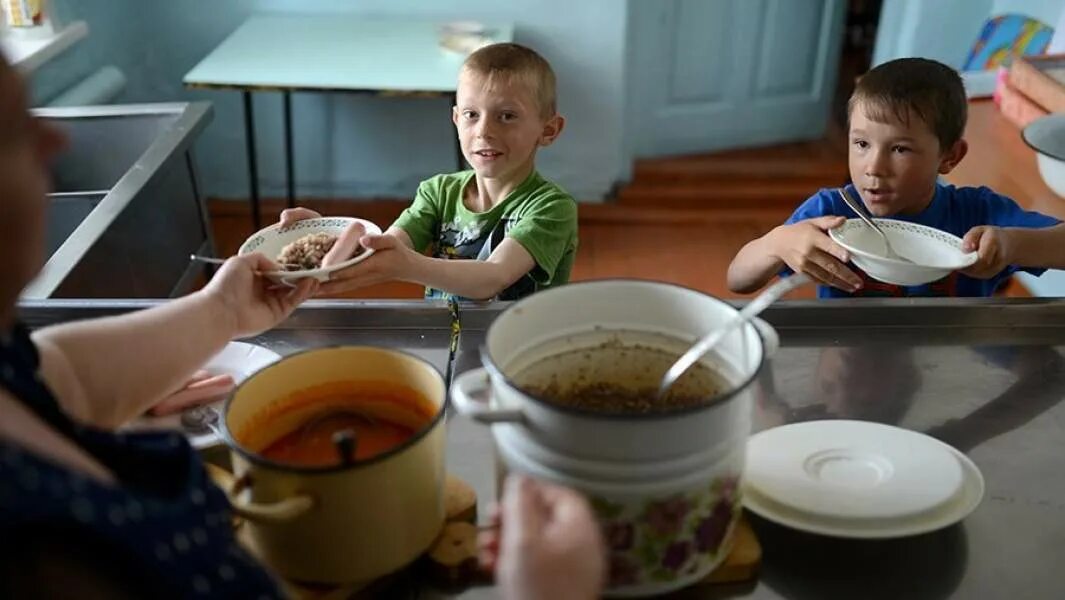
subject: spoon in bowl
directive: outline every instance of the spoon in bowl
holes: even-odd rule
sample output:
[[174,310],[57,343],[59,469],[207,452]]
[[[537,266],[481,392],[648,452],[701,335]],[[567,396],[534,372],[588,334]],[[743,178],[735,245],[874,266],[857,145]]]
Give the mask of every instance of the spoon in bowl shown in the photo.
[[657,399],[663,399],[676,381],[701,358],[711,350],[727,335],[741,325],[746,323],[789,292],[813,281],[809,276],[803,273],[796,273],[791,276],[779,279],[751,301],[732,318],[722,326],[713,330],[701,338],[688,350],[676,360],[663,377],[660,383],[657,395]]
[[895,260],[911,264],[914,264],[912,260],[898,254],[894,251],[886,234],[876,223],[867,212],[865,208],[860,202],[853,199],[844,187],[837,190],[844,202],[870,227],[882,238],[886,251],[886,258]]
[[[224,259],[199,255],[191,254],[190,256],[190,260],[208,264],[218,265],[222,265],[227,261]],[[273,271],[259,272],[258,275],[271,276],[282,276],[291,275],[293,271],[283,271]],[[287,265],[281,264],[282,269]]]

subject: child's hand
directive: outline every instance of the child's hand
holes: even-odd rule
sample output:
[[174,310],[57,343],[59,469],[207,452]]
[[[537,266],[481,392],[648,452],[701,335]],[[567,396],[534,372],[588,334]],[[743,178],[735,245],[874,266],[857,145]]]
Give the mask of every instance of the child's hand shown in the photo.
[[322,215],[312,210],[306,208],[298,207],[297,208],[287,209],[282,212],[280,216],[280,223],[281,227],[287,227],[292,225],[299,221],[315,218],[320,218]]
[[366,235],[366,228],[361,222],[355,221],[343,230],[331,248],[322,259],[321,263],[321,267],[326,268],[345,261],[352,257],[355,252],[361,247],[359,240]]
[[977,226],[968,231],[963,239],[962,248],[965,252],[977,252],[978,258],[974,264],[961,272],[968,276],[980,279],[987,279],[996,275],[1012,263],[1010,256],[1011,245],[1008,233],[1001,228],[992,226]]
[[359,241],[361,247],[375,250],[374,255],[359,263],[332,273],[330,281],[322,285],[321,294],[329,295],[349,291],[381,283],[400,280],[409,281],[416,262],[421,256],[393,235],[384,234],[382,235],[365,235]]
[[846,250],[834,242],[825,232],[844,223],[846,218],[838,216],[825,216],[779,227],[772,232],[775,255],[797,273],[806,273],[818,282],[850,292],[858,291],[862,284],[862,279],[846,266],[849,256]]

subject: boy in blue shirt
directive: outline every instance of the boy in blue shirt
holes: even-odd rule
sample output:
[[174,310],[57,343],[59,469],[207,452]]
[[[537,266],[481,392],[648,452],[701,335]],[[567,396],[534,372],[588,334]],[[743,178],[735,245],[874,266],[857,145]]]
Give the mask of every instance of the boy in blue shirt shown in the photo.
[[937,228],[963,238],[964,250],[978,253],[978,261],[971,267],[925,286],[905,287],[880,283],[848,267],[848,253],[825,233],[854,215],[834,189],[823,189],[803,203],[785,223],[743,247],[728,268],[728,285],[733,292],[748,293],[759,289],[776,275],[803,271],[820,283],[818,297],[887,296],[990,296],[1006,278],[1019,269],[1039,276],[1046,268],[1065,268],[1065,228],[1058,219],[1023,209],[1013,201],[985,187],[957,187],[938,183],[937,176],[948,173],[966,156],[967,144],[962,138],[967,116],[967,101],[961,79],[952,68],[929,59],[905,58],[882,64],[863,75],[849,101],[849,168],[852,184],[847,186],[875,217],[898,219]]

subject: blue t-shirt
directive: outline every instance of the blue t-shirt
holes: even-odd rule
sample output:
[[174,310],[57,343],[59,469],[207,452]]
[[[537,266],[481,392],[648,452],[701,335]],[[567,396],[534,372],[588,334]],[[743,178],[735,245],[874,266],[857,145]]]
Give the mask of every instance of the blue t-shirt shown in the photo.
[[[1060,223],[1058,219],[1039,213],[1025,210],[1012,200],[985,187],[959,187],[937,184],[933,199],[925,210],[915,215],[898,215],[892,218],[928,226],[962,237],[974,227],[984,225],[1003,227],[1018,227],[1037,228],[1054,226]],[[1046,269],[1010,266],[990,279],[976,279],[954,272],[941,280],[920,286],[907,287],[883,283],[873,279],[860,270],[850,265],[863,280],[863,288],[853,294],[825,285],[818,286],[818,296],[822,298],[841,297],[990,297],[1007,277],[1019,269],[1037,276],[1042,274]],[[835,189],[823,189],[803,203],[785,223],[789,224],[824,216],[854,217],[853,211],[844,203]],[[860,196],[853,185],[847,185],[848,190],[856,199]],[[782,274],[790,274],[792,270],[785,268]]]

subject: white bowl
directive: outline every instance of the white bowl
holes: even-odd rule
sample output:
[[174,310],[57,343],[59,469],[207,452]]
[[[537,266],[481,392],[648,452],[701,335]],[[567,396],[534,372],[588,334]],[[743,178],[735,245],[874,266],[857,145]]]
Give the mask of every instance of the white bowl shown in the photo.
[[914,263],[887,258],[882,238],[859,218],[853,218],[829,232],[830,238],[849,251],[853,263],[873,278],[884,283],[903,286],[914,286],[927,284],[943,278],[953,271],[971,266],[977,259],[977,253],[963,253],[961,238],[937,229],[917,224],[891,219],[874,219],[888,238],[894,251]]
[[1051,190],[1059,196],[1065,197],[1065,114],[1058,114],[1050,115],[1037,119],[1024,128],[1022,132],[1022,137],[1027,144],[1037,152],[1037,163],[1039,172],[1044,181]]
[[[276,260],[282,249],[288,244],[309,234],[324,233],[339,236],[347,227],[356,222],[362,223],[366,229],[366,233],[380,235],[382,232],[379,226],[367,220],[350,217],[324,217],[301,220],[290,226],[282,228],[280,224],[275,224],[257,232],[245,240],[238,251],[238,256],[256,252],[262,253],[271,260]],[[360,254],[346,261],[324,268],[307,270],[271,272],[264,274],[273,282],[291,284],[303,278],[311,277],[322,282],[328,281],[331,273],[358,263],[368,258],[375,252],[371,249],[364,249]]]

